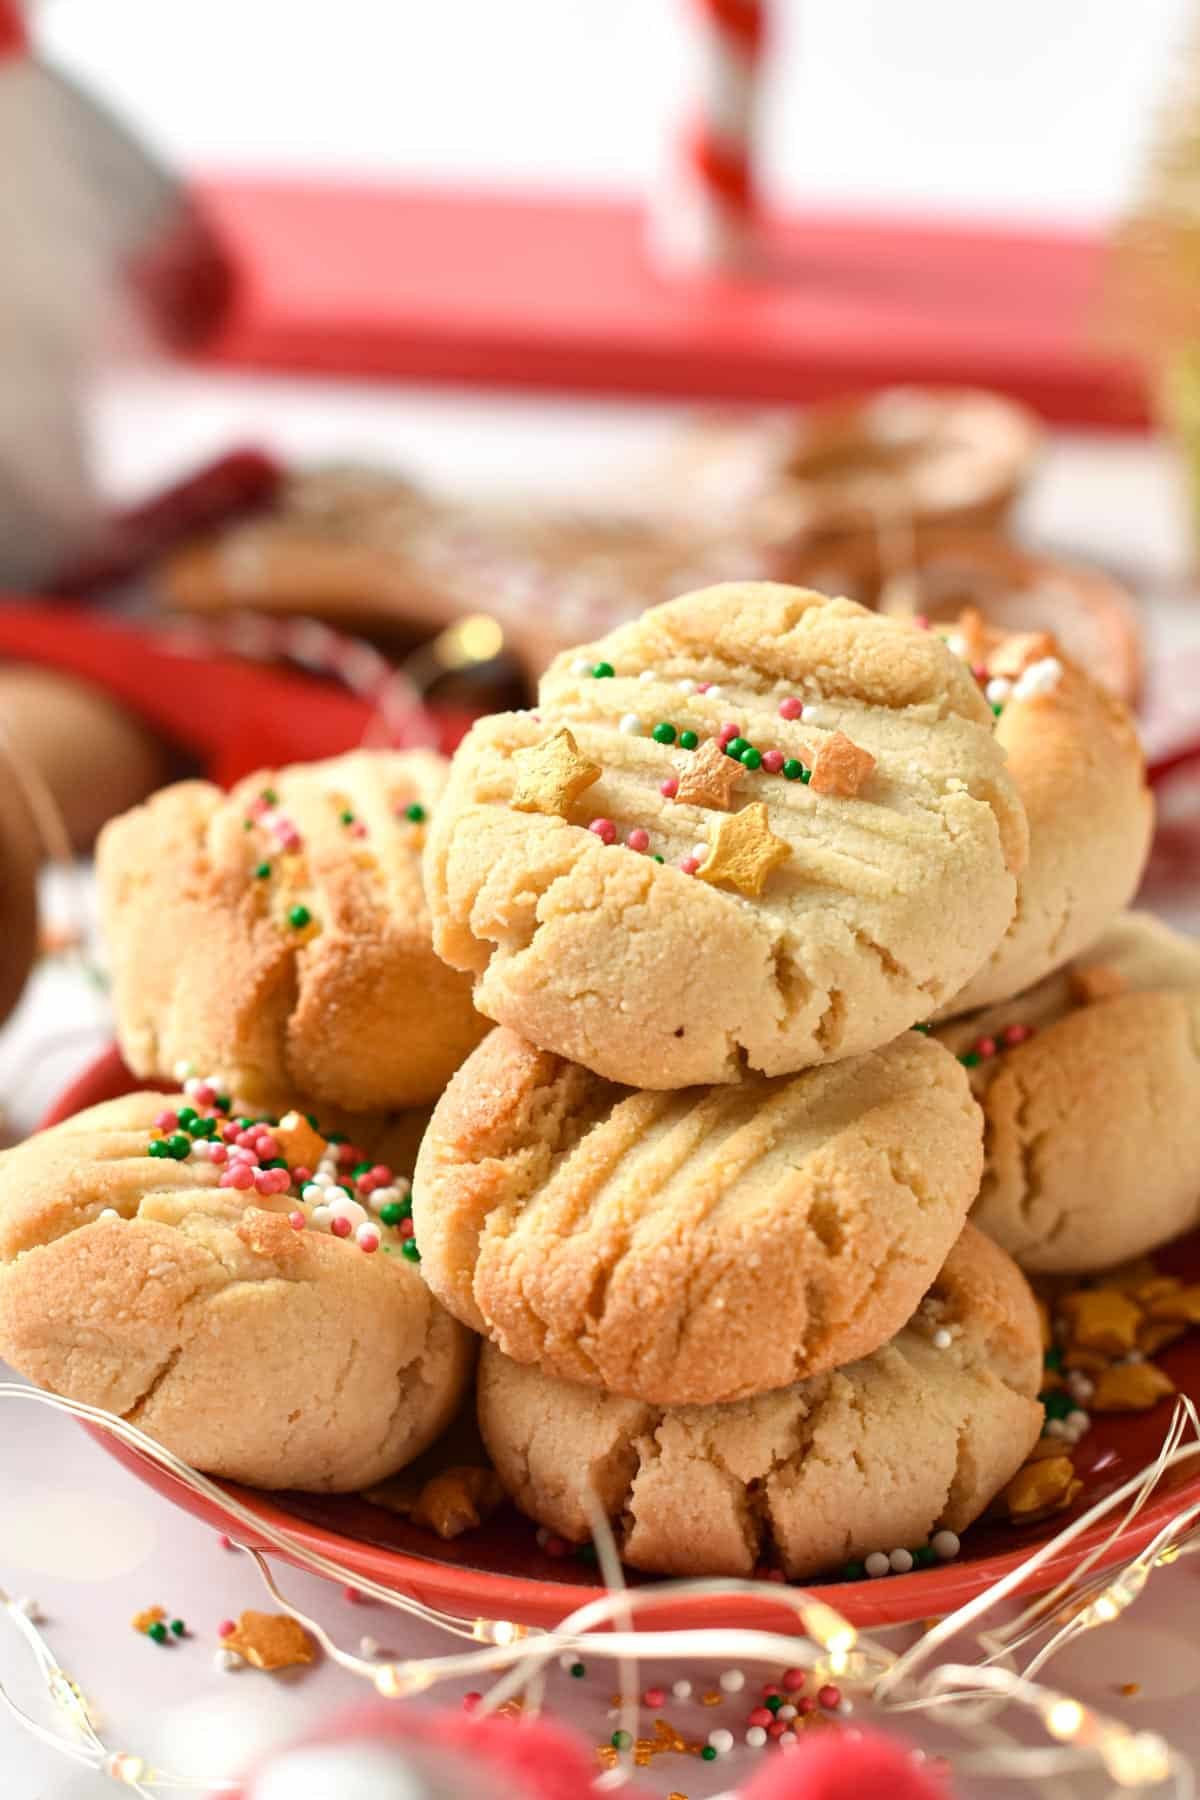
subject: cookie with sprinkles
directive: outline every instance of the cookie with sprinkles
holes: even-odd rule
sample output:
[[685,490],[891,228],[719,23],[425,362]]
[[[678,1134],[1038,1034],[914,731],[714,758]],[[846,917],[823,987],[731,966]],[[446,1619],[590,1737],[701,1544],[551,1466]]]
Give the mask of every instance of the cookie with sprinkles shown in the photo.
[[937,1027],[936,1034],[962,1061],[985,1115],[985,1168],[972,1218],[1030,1271],[1099,1270],[1147,1252],[1200,1223],[1200,945],[1145,914],[1131,912],[1066,967],[1014,998]]
[[972,668],[996,716],[996,735],[1023,803],[1029,824],[1029,856],[1019,878],[1017,905],[1010,927],[987,961],[943,1011],[955,1014],[1017,994],[1086,949],[1131,901],[1141,881],[1153,828],[1154,808],[1136,728],[1127,706],[1071,661],[1048,633],[1004,634],[989,627],[979,614],[968,610],[948,634],[947,642]]
[[982,1160],[981,1125],[964,1070],[939,1046],[912,1032],[883,1049],[794,1075],[664,1092],[621,1088],[498,1027],[463,1065],[433,1113],[414,1174],[414,1218],[429,1286],[456,1316],[521,1362],[644,1400],[668,1403],[722,1401],[780,1386],[876,1350],[909,1318],[958,1236],[977,1189]]
[[[537,710],[480,720],[459,749],[426,850],[426,885],[438,954],[475,978],[475,1004],[490,1018],[610,1079],[649,1089],[737,1080],[745,1068],[778,1075],[878,1047],[952,997],[988,958],[1010,925],[1026,843],[1025,817],[994,736],[992,711],[970,669],[938,638],[843,601],[770,583],[714,586],[649,610],[637,621],[554,661],[540,685]],[[522,811],[531,751],[546,761],[565,730],[589,779],[554,810]]]
[[360,751],[336,759],[256,774],[227,794],[202,781],[176,784],[105,828],[97,851],[102,907],[112,959],[117,1033],[126,1064],[141,1078],[162,1078],[181,1059],[224,1070],[238,1092],[265,1105],[282,1104],[295,1092],[360,1111],[418,1104],[432,1099],[487,1027],[472,1007],[469,982],[435,957],[421,877],[423,845],[446,779],[446,762],[429,751]]
[[913,1317],[881,1349],[834,1372],[724,1405],[659,1406],[577,1385],[483,1347],[478,1390],[480,1426],[499,1477],[520,1509],[567,1542],[589,1540],[588,1486],[612,1523],[623,1558],[631,1567],[672,1576],[749,1576],[769,1552],[792,1579],[830,1573],[885,1548],[906,1547],[918,1562],[943,1532],[959,1534],[1018,1470],[1042,1429],[1043,1408],[1036,1398],[1043,1374],[1040,1325],[1032,1294],[1011,1258],[968,1224]]
[[202,1471],[265,1488],[351,1491],[386,1478],[426,1448],[452,1418],[470,1378],[472,1338],[435,1300],[420,1275],[406,1178],[398,1158],[412,1143],[411,1121],[373,1127],[372,1149],[324,1131],[299,1111],[266,1120],[247,1112],[214,1082],[193,1077],[179,1094],[141,1092],[91,1108],[0,1156],[0,1355],[36,1384],[125,1417]]

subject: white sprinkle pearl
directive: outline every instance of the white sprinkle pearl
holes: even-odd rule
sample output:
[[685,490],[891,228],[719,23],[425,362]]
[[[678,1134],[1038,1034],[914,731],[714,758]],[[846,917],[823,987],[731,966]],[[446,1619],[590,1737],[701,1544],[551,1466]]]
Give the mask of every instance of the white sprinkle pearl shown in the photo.
[[727,1753],[732,1750],[734,1742],[733,1734],[729,1729],[721,1727],[709,1732],[707,1741],[709,1745],[720,1754]]
[[619,730],[626,735],[641,735],[643,728],[643,722],[638,715],[630,713],[622,716],[619,722]]
[[745,1741],[748,1746],[755,1749],[762,1749],[767,1744],[767,1732],[762,1726],[753,1726],[748,1729],[745,1735]]
[[102,1220],[119,1219],[121,1215],[117,1210],[111,1207],[106,1207],[99,1213],[98,1218]]
[[1093,1381],[1081,1370],[1073,1370],[1068,1373],[1066,1380],[1066,1386],[1072,1398],[1081,1402],[1085,1402],[1093,1396],[1095,1390]]
[[777,1718],[786,1722],[789,1722],[797,1716],[797,1710],[795,1706],[788,1704],[779,1707],[776,1713]]
[[954,1559],[960,1552],[960,1539],[952,1530],[945,1529],[936,1533],[930,1541],[930,1546],[938,1558],[946,1561]]
[[1078,1408],[1068,1413],[1063,1421],[1073,1439],[1077,1440],[1088,1432],[1091,1423],[1090,1415],[1085,1411]]
[[174,1077],[182,1085],[194,1071],[194,1066],[188,1059],[181,1059],[175,1063],[173,1071]]
[[745,1674],[739,1669],[730,1669],[723,1672],[719,1678],[719,1687],[724,1693],[734,1694],[741,1692],[745,1685]]
[[994,677],[986,683],[985,694],[989,703],[1002,705],[1008,700],[1012,692],[1012,684],[1010,680],[1004,677]]
[[315,1182],[310,1182],[302,1188],[301,1198],[308,1203],[316,1205],[324,1202],[325,1190]]
[[1058,1439],[1065,1439],[1071,1435],[1063,1420],[1053,1418],[1045,1421],[1043,1428],[1043,1436]]
[[1056,657],[1046,657],[1033,663],[1021,673],[1013,687],[1013,698],[1021,700],[1049,693],[1057,687],[1062,677],[1064,667]]
[[672,1687],[672,1693],[675,1700],[684,1701],[690,1699],[692,1692],[692,1683],[684,1678],[675,1682]]
[[315,1206],[309,1222],[314,1229],[327,1229],[333,1216],[332,1210],[328,1205],[321,1204]]
[[644,670],[640,672],[638,679],[642,683],[650,683],[656,679],[656,672],[652,670]]
[[592,665],[587,658],[580,657],[573,660],[571,667],[574,674],[578,676],[588,676],[591,672]]
[[379,1651],[379,1644],[373,1637],[363,1636],[359,1642],[359,1650],[361,1655],[366,1658],[373,1658],[377,1656]]
[[711,684],[706,691],[706,698],[714,700],[719,699],[722,695],[723,690],[719,684]]
[[695,681],[690,678],[684,678],[676,684],[679,692],[685,695],[691,695],[695,690],[696,685]]
[[909,1573],[913,1567],[913,1558],[910,1552],[905,1548],[897,1548],[890,1553],[889,1560],[891,1569],[898,1573]]
[[876,1551],[867,1556],[864,1563],[864,1567],[868,1576],[872,1578],[879,1578],[890,1572],[890,1561],[888,1555],[880,1551]]
[[946,1349],[950,1347],[953,1341],[950,1331],[944,1327],[940,1327],[934,1332],[932,1340],[934,1347],[941,1349]]
[[213,1655],[213,1667],[220,1672],[234,1672],[242,1667],[242,1658],[232,1651],[221,1647]]
[[702,862],[708,858],[710,850],[710,845],[706,842],[695,845],[691,853],[693,857]]

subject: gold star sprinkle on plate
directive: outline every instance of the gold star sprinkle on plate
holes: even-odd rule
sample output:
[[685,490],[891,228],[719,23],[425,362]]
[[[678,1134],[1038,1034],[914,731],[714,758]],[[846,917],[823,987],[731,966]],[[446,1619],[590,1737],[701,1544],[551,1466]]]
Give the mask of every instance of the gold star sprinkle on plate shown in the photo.
[[515,810],[566,817],[576,799],[600,777],[602,770],[582,756],[571,731],[563,727],[541,743],[514,753],[513,760],[517,773],[517,781],[511,803]]
[[222,1639],[222,1647],[241,1656],[254,1667],[269,1672],[313,1662],[314,1658],[314,1643],[300,1623],[289,1615],[274,1615],[250,1610],[241,1614],[234,1631]]
[[754,803],[710,827],[710,849],[706,860],[696,871],[697,879],[727,884],[752,897],[759,896],[769,873],[792,856],[791,846],[770,831],[765,803]]
[[716,739],[709,739],[695,753],[677,761],[676,765],[681,771],[675,796],[676,801],[727,812],[731,810],[733,793],[744,772],[742,765],[724,753]]

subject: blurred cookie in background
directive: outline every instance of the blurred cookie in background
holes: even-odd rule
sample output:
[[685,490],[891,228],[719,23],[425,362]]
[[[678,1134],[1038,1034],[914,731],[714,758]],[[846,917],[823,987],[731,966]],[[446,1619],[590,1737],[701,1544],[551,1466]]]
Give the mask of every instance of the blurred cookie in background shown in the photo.
[[33,779],[43,785],[61,820],[72,850],[86,852],[106,820],[136,805],[171,778],[175,766],[172,752],[143,724],[100,689],[57,671],[26,664],[0,665],[0,739],[21,766],[27,766]]
[[399,475],[342,467],[302,474],[287,482],[277,509],[189,544],[165,560],[156,574],[159,597],[170,608],[204,616],[248,608],[272,614],[304,615],[390,643],[412,642],[467,614],[484,612],[496,620],[525,675],[534,678],[563,647],[602,635],[672,594],[728,578],[748,579],[767,572],[765,553],[737,535],[662,524],[648,517],[517,504],[478,503],[429,495]]
[[0,734],[0,1024],[11,1014],[22,992],[37,951],[38,915],[36,877],[42,854],[41,838],[12,760]]
[[778,579],[806,583],[810,577],[787,559],[827,539],[861,539],[864,557],[874,548],[879,568],[882,536],[898,521],[917,531],[950,523],[998,529],[1033,471],[1042,436],[1032,413],[1002,395],[971,389],[938,390],[903,386],[814,407],[803,412],[719,417],[700,422],[682,440],[663,468],[655,498],[663,514],[704,528],[735,527],[774,551]]

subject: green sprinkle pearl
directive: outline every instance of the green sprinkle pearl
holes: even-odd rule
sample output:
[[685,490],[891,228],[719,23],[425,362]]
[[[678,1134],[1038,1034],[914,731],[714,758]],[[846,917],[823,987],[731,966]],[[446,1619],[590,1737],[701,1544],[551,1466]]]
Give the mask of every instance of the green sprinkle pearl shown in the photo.
[[929,1024],[925,1022],[921,1022],[913,1025],[911,1029],[923,1035],[928,1035],[931,1028]]
[[415,824],[423,823],[427,815],[425,809],[421,804],[414,802],[407,806],[405,810],[405,816],[408,821]]
[[674,725],[666,721],[661,721],[653,727],[651,735],[654,740],[660,744],[667,745],[674,743],[677,735]]
[[148,1155],[155,1158],[163,1158],[171,1156],[165,1140],[157,1139],[151,1141],[148,1146]]
[[744,767],[752,771],[760,769],[762,761],[762,755],[754,746],[749,746],[740,754],[740,760]]
[[361,1162],[354,1166],[352,1172],[352,1177],[357,1182],[364,1175],[368,1173],[373,1165],[368,1162]]
[[734,736],[725,747],[726,754],[731,758],[739,760],[746,749],[750,748],[749,741],[740,736]]
[[148,1627],[147,1635],[151,1640],[160,1645],[166,1642],[168,1634],[166,1625],[160,1621],[156,1621]]
[[199,1115],[195,1109],[188,1105],[179,1109],[177,1113],[178,1123],[186,1130],[190,1130],[197,1120]]
[[631,1748],[633,1741],[632,1736],[627,1730],[619,1729],[612,1733],[610,1741],[612,1747],[618,1750],[625,1750]]
[[991,704],[991,709],[995,717],[999,717],[1002,713],[1003,709],[1003,703],[995,702]]
[[576,1679],[583,1679],[586,1673],[585,1665],[581,1662],[576,1662],[571,1665],[569,1672],[571,1676]]
[[680,747],[687,750],[694,750],[698,745],[699,741],[698,734],[694,731],[688,729],[680,732],[678,740]]
[[186,1634],[186,1627],[185,1622],[181,1619],[173,1619],[170,1624],[170,1630],[173,1635],[178,1638],[183,1638]]
[[970,1051],[961,1055],[958,1059],[961,1065],[967,1068],[973,1068],[979,1065],[982,1060],[980,1054],[976,1051]]
[[192,1137],[199,1139],[211,1139],[215,1137],[217,1132],[217,1122],[214,1118],[209,1117],[197,1119],[190,1129]]
[[268,805],[274,807],[278,801],[278,796],[275,790],[271,788],[265,788],[261,793],[261,799]]
[[1043,1360],[1045,1368],[1056,1372],[1061,1370],[1063,1358],[1061,1349],[1056,1346],[1046,1351]]
[[253,872],[256,878],[262,880],[267,879],[271,876],[272,870],[271,863],[264,861],[258,864]]
[[777,1713],[784,1703],[783,1697],[776,1695],[764,1699],[763,1704],[773,1713]]
[[923,1568],[930,1567],[938,1560],[936,1554],[930,1545],[926,1545],[916,1548],[912,1552],[916,1566]]
[[401,1247],[402,1255],[412,1263],[419,1263],[421,1259],[421,1254],[415,1240],[410,1238],[404,1241]]
[[716,1759],[718,1753],[712,1745],[705,1745],[700,1753],[701,1759],[710,1762]]
[[1075,1403],[1070,1394],[1060,1388],[1042,1393],[1040,1397],[1048,1419],[1062,1419],[1075,1408]]
[[782,764],[782,773],[787,780],[792,781],[799,779],[804,773],[803,765],[798,759],[789,758]]
[[339,817],[340,823],[347,826],[354,823],[355,815],[351,810],[345,809],[340,812]]
[[395,1227],[401,1222],[403,1215],[400,1203],[396,1202],[386,1203],[380,1210],[379,1217],[382,1223],[388,1227]]
[[665,859],[661,854],[654,853],[652,858],[656,863],[663,864]]
[[297,904],[290,908],[287,915],[288,922],[293,928],[302,929],[310,923],[312,916],[310,911],[306,906]]
[[610,663],[602,661],[594,665],[592,671],[593,678],[609,678],[613,677],[615,673],[614,668]]
[[860,1561],[848,1561],[841,1569],[841,1578],[849,1581],[857,1581],[865,1578],[865,1564]]
[[188,1137],[177,1132],[164,1140],[167,1155],[176,1160],[185,1160],[189,1154],[191,1147],[191,1143]]

